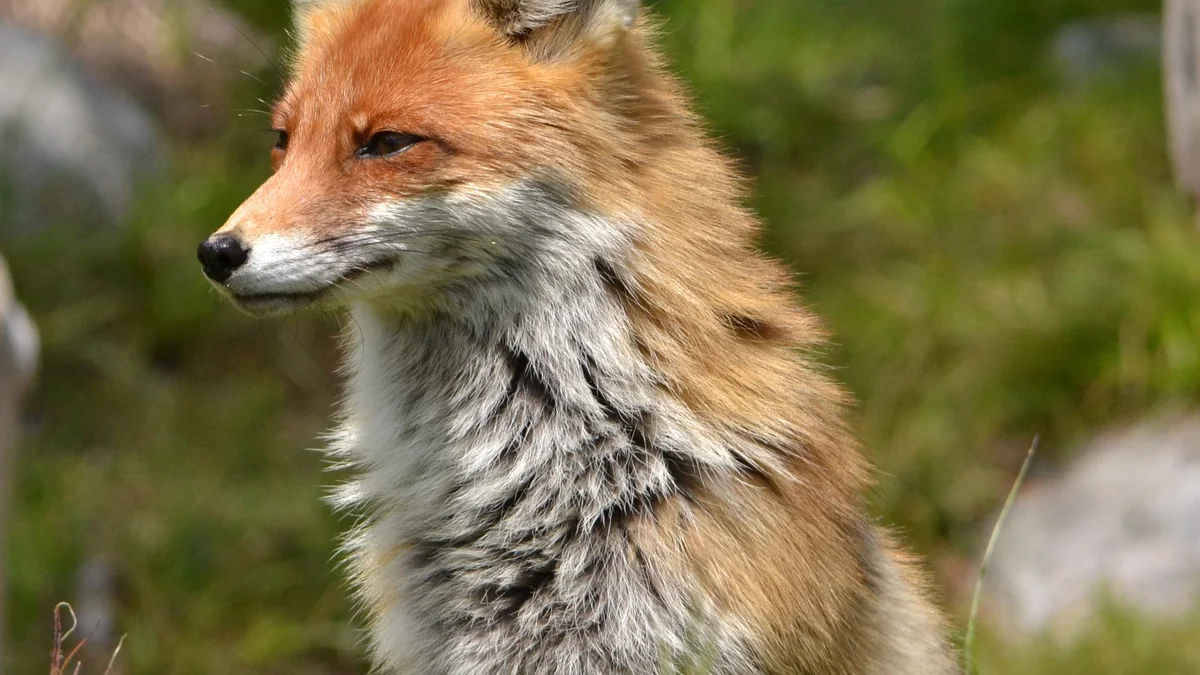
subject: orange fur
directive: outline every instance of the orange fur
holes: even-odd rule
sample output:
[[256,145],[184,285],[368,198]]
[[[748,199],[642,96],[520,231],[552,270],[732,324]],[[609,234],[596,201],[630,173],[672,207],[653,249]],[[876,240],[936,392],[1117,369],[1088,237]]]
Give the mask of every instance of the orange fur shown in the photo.
[[[727,161],[713,148],[650,43],[654,30],[645,15],[632,30],[603,32],[574,44],[565,32],[582,30],[568,21],[550,26],[525,46],[504,38],[468,0],[379,0],[328,4],[304,14],[294,78],[273,119],[297,147],[276,156],[277,174],[232,220],[243,234],[301,228],[337,233],[346,206],[460,186],[504,185],[540,172],[566,176],[583,208],[638,224],[634,252],[607,280],[631,319],[635,350],[662,376],[661,386],[687,405],[714,435],[746,446],[741,475],[691,477],[692,499],[678,498],[636,524],[640,544],[663,579],[678,578],[691,569],[722,612],[740,618],[761,650],[770,673],[948,673],[956,669],[941,636],[941,622],[908,562],[866,516],[860,492],[869,484],[867,466],[840,419],[847,397],[823,375],[810,354],[822,346],[823,332],[813,315],[793,304],[793,287],[785,269],[753,251],[759,223],[742,205],[745,190]],[[363,167],[344,160],[364,138],[382,129],[433,138],[394,162]],[[493,20],[508,21],[511,2],[495,4]]]

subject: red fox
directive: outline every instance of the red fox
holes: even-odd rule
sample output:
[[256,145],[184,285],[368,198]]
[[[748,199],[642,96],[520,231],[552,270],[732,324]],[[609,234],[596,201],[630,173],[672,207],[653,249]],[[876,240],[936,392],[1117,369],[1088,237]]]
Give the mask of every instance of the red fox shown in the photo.
[[274,175],[198,250],[205,274],[237,307],[265,316],[310,307],[346,307],[353,315],[345,341],[348,389],[330,453],[358,476],[336,492],[332,502],[364,516],[346,544],[352,578],[368,618],[373,659],[382,672],[442,675],[791,674],[941,675],[959,670],[917,567],[867,514],[861,494],[870,470],[841,420],[846,398],[812,359],[824,336],[814,316],[796,307],[787,271],[753,248],[759,223],[743,206],[743,184],[707,137],[653,45],[655,20],[636,0],[304,0],[296,2],[298,46],[288,87],[274,109]]

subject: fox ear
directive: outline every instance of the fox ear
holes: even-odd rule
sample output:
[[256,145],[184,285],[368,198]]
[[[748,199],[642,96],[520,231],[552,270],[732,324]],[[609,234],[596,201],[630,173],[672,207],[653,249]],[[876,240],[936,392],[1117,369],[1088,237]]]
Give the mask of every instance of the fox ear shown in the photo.
[[523,42],[563,47],[574,41],[632,27],[638,16],[640,0],[473,0],[474,4],[487,20],[508,38]]

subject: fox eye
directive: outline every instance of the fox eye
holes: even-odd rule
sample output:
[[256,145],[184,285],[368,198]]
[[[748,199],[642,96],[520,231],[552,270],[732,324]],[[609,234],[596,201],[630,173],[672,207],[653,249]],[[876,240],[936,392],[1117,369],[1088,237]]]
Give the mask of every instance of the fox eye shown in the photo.
[[395,132],[380,132],[371,136],[367,142],[359,148],[358,153],[359,157],[386,157],[398,154],[410,148],[424,139],[410,134]]
[[283,151],[287,150],[289,138],[287,131],[283,130],[275,130],[278,136],[277,140],[274,146],[275,150]]

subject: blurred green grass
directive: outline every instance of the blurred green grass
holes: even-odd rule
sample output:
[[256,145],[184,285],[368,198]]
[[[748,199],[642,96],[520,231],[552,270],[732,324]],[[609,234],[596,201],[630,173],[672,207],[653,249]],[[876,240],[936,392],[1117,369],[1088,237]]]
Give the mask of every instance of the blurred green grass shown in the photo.
[[[753,204],[769,223],[763,244],[798,270],[805,301],[828,320],[837,338],[827,357],[860,400],[853,419],[879,469],[876,511],[936,562],[949,597],[962,585],[956,573],[975,552],[1032,436],[1041,432],[1046,461],[1062,461],[1072,445],[1102,426],[1195,404],[1200,395],[1200,269],[1190,207],[1173,189],[1167,164],[1159,76],[1152,63],[1108,71],[1088,87],[1066,87],[1048,63],[1049,42],[1056,29],[1073,19],[1159,10],[1150,0],[662,0],[650,4],[667,17],[663,41],[718,135],[757,179]],[[4,243],[20,291],[45,333],[46,361],[20,466],[15,522],[10,533],[12,673],[45,672],[50,609],[72,597],[77,568],[89,556],[110,559],[117,574],[117,606],[128,673],[365,673],[333,552],[341,524],[318,501],[332,479],[314,448],[335,400],[333,316],[255,323],[220,305],[197,271],[192,251],[267,174],[265,123],[231,113],[229,130],[218,140],[177,145],[172,173],[146,189],[130,225],[120,233],[85,237],[64,228],[40,239]],[[1200,673],[1196,619],[1149,624],[1114,607],[1075,640],[1013,648],[991,634],[980,644],[982,673]],[[287,20],[275,0],[229,0],[263,30],[280,35]],[[275,93],[246,79],[244,101]]]

